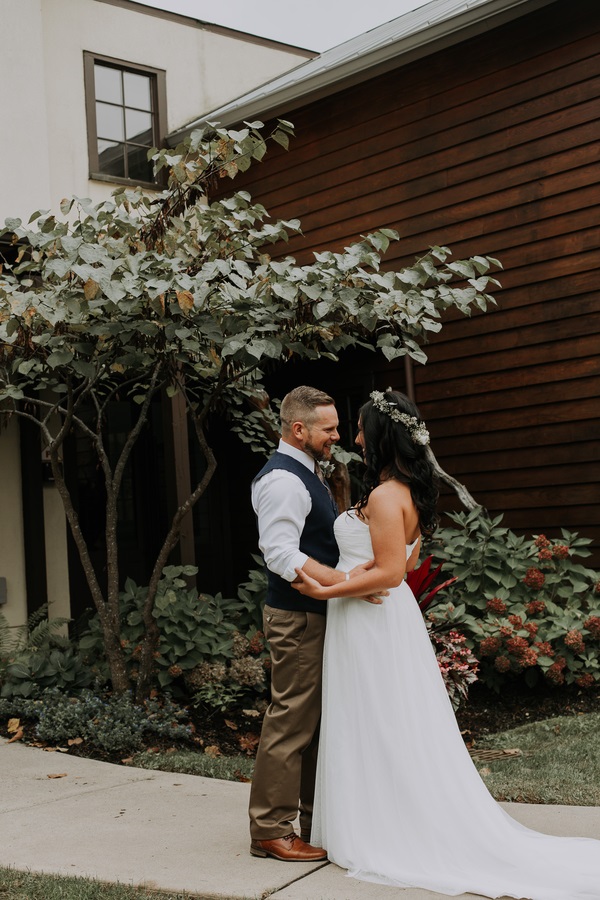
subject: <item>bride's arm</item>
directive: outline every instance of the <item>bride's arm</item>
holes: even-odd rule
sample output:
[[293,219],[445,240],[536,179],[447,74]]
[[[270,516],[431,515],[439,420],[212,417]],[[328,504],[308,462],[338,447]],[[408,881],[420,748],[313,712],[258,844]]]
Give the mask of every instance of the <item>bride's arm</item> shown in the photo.
[[406,570],[405,503],[400,503],[398,491],[391,485],[383,484],[374,490],[369,497],[369,526],[374,558],[373,565],[369,569],[347,581],[346,580],[334,585],[326,585],[314,578],[305,568],[296,570],[302,582],[294,583],[294,587],[302,593],[317,599],[329,599],[335,597],[357,597],[376,594],[401,583]]
[[[300,571],[305,575],[324,586],[330,586],[342,583],[347,580],[346,573],[341,570],[333,569],[319,562],[313,558],[309,557],[300,570],[296,569],[296,573]],[[356,573],[368,570],[373,562],[369,562],[352,570],[353,578]],[[292,583],[294,587],[298,584],[299,579],[295,579]],[[336,593],[335,596],[340,595]]]

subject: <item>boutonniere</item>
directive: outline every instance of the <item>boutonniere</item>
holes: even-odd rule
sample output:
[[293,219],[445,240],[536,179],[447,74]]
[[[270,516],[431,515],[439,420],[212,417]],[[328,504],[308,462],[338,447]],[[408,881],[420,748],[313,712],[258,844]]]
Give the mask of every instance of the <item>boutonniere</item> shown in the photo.
[[335,464],[331,461],[327,461],[319,461],[318,465],[323,478],[327,479],[334,473],[335,469]]

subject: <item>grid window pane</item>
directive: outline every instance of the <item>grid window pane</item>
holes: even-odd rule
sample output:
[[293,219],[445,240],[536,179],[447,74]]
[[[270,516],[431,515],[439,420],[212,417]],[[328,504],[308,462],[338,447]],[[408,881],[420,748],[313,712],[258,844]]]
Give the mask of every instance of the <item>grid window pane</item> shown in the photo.
[[100,102],[96,102],[96,113],[97,133],[98,137],[110,140],[121,140],[125,140],[123,116],[123,108],[119,106],[115,106]]
[[128,163],[128,177],[133,180],[148,182],[152,182],[154,178],[152,162],[147,161],[147,148],[128,145],[127,149]]
[[125,109],[126,133],[126,140],[141,144],[145,144],[152,147],[152,117],[150,113],[142,112],[130,109]]
[[124,100],[125,105],[150,112],[152,107],[151,98],[151,86],[149,77],[129,72],[123,72],[125,93]]
[[117,69],[97,64],[94,67],[95,95],[97,100],[118,104],[123,104],[122,79],[122,71]]
[[158,142],[160,130],[158,115],[156,86],[164,84],[164,74],[131,70],[125,62],[122,66],[116,61],[103,61],[96,59],[93,63],[95,121],[91,119],[89,125],[90,141],[98,147],[91,160],[92,171],[111,177],[126,179],[136,183],[156,181],[152,162],[147,161],[147,150]]
[[126,177],[125,164],[125,144],[103,140],[98,140],[98,155],[100,171],[105,174],[121,177]]

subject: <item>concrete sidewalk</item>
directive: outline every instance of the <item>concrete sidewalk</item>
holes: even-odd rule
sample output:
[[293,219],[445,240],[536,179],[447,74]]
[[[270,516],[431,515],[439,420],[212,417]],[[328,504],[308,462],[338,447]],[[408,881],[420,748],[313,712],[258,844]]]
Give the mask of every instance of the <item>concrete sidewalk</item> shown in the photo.
[[[150,771],[89,760],[2,741],[0,745],[0,865],[30,871],[80,876],[174,892],[187,892],[199,898],[232,898],[246,900],[270,897],[274,900],[441,900],[442,895],[419,889],[400,889],[364,883],[346,877],[343,870],[331,864],[286,863],[250,857],[247,818],[249,785],[192,776]],[[557,834],[600,838],[600,808],[591,808],[505,804],[511,815],[531,828]],[[476,900],[471,893],[462,898]]]

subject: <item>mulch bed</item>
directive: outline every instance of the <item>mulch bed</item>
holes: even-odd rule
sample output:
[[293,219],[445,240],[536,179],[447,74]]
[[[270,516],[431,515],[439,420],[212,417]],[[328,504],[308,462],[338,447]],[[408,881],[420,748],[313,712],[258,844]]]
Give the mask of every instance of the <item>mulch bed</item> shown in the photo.
[[585,690],[574,686],[565,686],[558,689],[543,685],[532,689],[527,688],[523,683],[503,688],[502,694],[498,694],[477,683],[470,688],[468,702],[457,712],[457,719],[465,740],[469,745],[488,735],[508,730],[528,723],[565,715],[575,715],[579,713],[600,712],[600,685]]
[[[558,716],[600,711],[600,685],[584,690],[572,686],[556,689],[543,685],[531,690],[521,683],[506,687],[499,695],[476,682],[470,689],[468,702],[458,710],[457,719],[465,742],[469,748],[474,748],[479,740],[491,734],[506,731],[521,725]],[[233,756],[240,755],[254,756],[260,735],[261,717],[251,716],[240,711],[203,715],[198,711],[191,710],[195,733],[193,742],[178,745],[179,749],[190,748],[213,755]],[[84,744],[68,746],[68,753],[116,763],[122,762],[122,753],[106,753],[88,748]],[[173,743],[164,738],[146,746],[148,750],[163,751],[173,747]],[[23,722],[24,740],[35,743],[33,722]],[[6,722],[0,722],[1,733],[7,737]]]
[[[457,720],[467,746],[472,746],[483,737],[529,723],[559,716],[590,712],[600,712],[600,685],[585,690],[572,686],[564,686],[558,689],[543,685],[530,689],[521,682],[504,688],[502,694],[497,694],[479,683],[471,686],[468,701],[457,713]],[[197,734],[201,735],[205,746],[217,746],[224,755],[246,753],[253,757],[260,732],[260,719],[250,721],[242,715],[231,714],[215,715],[204,722],[199,716],[195,723]]]

